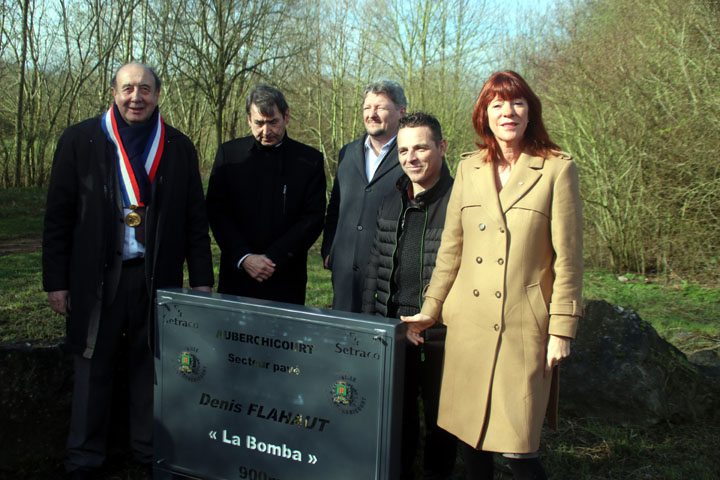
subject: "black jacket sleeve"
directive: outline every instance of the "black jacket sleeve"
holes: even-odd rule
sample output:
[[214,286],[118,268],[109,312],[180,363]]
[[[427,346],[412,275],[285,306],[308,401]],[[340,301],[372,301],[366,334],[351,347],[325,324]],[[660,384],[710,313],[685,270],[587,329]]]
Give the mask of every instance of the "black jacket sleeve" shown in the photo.
[[73,143],[70,139],[70,135],[67,131],[59,140],[55,151],[48,192],[43,234],[43,253],[42,257],[43,271],[43,287],[45,291],[69,290],[70,285],[70,265],[73,243],[73,232],[75,227],[77,190],[77,177],[73,163]]
[[221,145],[218,149],[209,180],[207,194],[207,214],[210,226],[216,241],[223,253],[228,255],[236,262],[249,253],[261,253],[251,251],[251,246],[233,215],[232,209],[237,207],[233,204],[231,192],[234,187],[232,180],[229,176],[224,174],[224,168],[230,160],[225,151],[226,145]]
[[188,266],[189,281],[190,287],[205,286],[213,286],[214,282],[208,225],[202,182],[200,177],[198,157],[192,142],[188,139],[187,149],[189,153],[189,167],[190,171],[188,176],[186,212],[186,222],[187,228],[186,232],[185,255]]
[[[325,225],[323,235],[323,239],[321,247],[321,255],[323,260],[329,255],[335,235],[339,218],[340,196],[339,180],[336,174],[327,209],[325,220]],[[346,144],[340,151],[338,157],[338,168],[344,157],[347,146]]]

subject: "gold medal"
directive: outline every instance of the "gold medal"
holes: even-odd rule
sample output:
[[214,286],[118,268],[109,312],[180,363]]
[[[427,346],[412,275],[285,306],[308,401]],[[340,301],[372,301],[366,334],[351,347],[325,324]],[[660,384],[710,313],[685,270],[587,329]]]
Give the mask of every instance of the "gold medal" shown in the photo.
[[141,215],[134,211],[138,207],[132,204],[129,208],[133,210],[126,215],[125,219],[125,223],[130,227],[136,227],[140,225],[142,221]]

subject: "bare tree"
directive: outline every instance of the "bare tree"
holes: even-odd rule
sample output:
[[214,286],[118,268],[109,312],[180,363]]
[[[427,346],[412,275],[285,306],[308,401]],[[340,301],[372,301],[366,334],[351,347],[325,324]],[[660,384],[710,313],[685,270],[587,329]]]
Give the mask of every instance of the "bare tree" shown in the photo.
[[281,36],[285,22],[285,14],[291,3],[268,0],[211,0],[207,1],[190,1],[179,4],[173,2],[173,9],[168,9],[171,22],[174,15],[180,15],[184,21],[177,21],[176,37],[172,39],[176,48],[174,54],[168,60],[173,67],[173,73],[185,78],[193,88],[198,89],[210,105],[215,127],[215,137],[218,144],[224,140],[225,116],[229,102],[233,101],[232,94],[243,91],[249,75],[260,71],[262,66],[272,61],[291,57],[294,52],[286,49]]
[[372,31],[381,31],[385,34],[375,42],[373,51],[390,76],[400,80],[405,88],[411,109],[424,109],[438,116],[449,144],[448,158],[454,162],[461,151],[472,148],[474,135],[471,127],[470,114],[477,94],[484,78],[490,72],[493,28],[484,1],[458,0],[383,0],[382,7],[388,14],[376,16],[372,23]]
[[[289,73],[289,81],[285,82],[288,92],[293,96],[293,118],[302,136],[324,154],[327,180],[331,181],[335,173],[338,153],[341,147],[361,134],[360,113],[362,102],[362,90],[375,70],[370,64],[373,60],[368,48],[370,43],[365,32],[363,5],[349,0],[337,1],[321,0],[307,4],[302,14],[304,21],[302,28],[311,46],[307,54],[292,63],[300,67]],[[315,21],[322,16],[323,22]]]
[[546,106],[546,119],[557,142],[577,156],[585,205],[587,251],[592,265],[640,273],[657,273],[667,279],[685,275],[716,275],[719,251],[720,166],[714,161],[720,136],[720,99],[715,87],[720,81],[720,24],[717,9],[710,1],[644,0],[632,3],[610,0],[603,2],[576,3],[555,20],[556,34],[544,36],[545,48],[530,50],[524,62]]
[[20,55],[18,61],[18,87],[16,117],[15,132],[15,174],[14,183],[17,187],[21,185],[22,161],[23,114],[25,97],[25,78],[27,54],[29,13],[30,11],[30,0],[22,0],[20,7],[22,8],[21,21]]

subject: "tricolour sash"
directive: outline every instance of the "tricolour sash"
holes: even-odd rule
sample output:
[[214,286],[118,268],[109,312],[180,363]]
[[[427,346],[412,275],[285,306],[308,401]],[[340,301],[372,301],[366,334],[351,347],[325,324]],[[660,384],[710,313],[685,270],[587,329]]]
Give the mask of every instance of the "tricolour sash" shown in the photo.
[[[116,154],[120,176],[120,185],[125,207],[145,206],[142,201],[136,176],[123,144],[118,129],[112,106],[101,118],[101,126],[107,137],[116,146]],[[157,123],[143,153],[145,169],[151,184],[155,175],[163,152],[164,138],[164,125],[162,117],[158,114]]]

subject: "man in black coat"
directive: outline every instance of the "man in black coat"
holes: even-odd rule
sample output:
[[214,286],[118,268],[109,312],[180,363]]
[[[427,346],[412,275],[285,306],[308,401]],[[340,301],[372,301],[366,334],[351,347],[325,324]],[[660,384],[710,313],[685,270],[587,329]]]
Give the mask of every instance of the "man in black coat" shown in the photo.
[[325,266],[332,271],[333,297],[333,309],[360,313],[362,304],[362,294],[368,256],[372,245],[378,208],[384,197],[393,190],[395,184],[402,174],[397,157],[396,138],[399,119],[405,112],[407,102],[402,87],[395,82],[383,81],[368,85],[364,92],[363,119],[367,134],[361,138],[344,146],[339,154],[337,171],[329,202],[321,251]]
[[[399,162],[405,175],[397,182],[397,190],[385,198],[378,213],[377,226],[367,271],[362,312],[395,318],[419,313],[422,306],[424,289],[430,282],[441,240],[447,206],[452,188],[453,180],[444,159],[447,143],[442,137],[441,127],[436,118],[423,112],[415,112],[400,118],[397,140]],[[412,479],[419,432],[417,396],[421,393],[423,401],[423,413],[426,427],[423,479],[450,479],[455,461],[456,441],[452,435],[437,426],[437,417],[446,331],[445,326],[437,325],[424,331],[425,342],[419,346],[408,345],[406,349],[401,467],[401,480]]]
[[104,463],[115,370],[120,361],[127,368],[130,391],[130,423],[131,445],[135,459],[148,465],[152,458],[153,392],[153,358],[151,349],[153,301],[156,288],[183,286],[183,265],[187,259],[190,286],[209,292],[214,281],[207,221],[196,153],[190,139],[162,121],[158,109],[161,82],[148,66],[134,62],[121,66],[112,79],[113,106],[104,114],[69,127],[59,140],[55,154],[48,193],[43,236],[43,283],[53,310],[67,317],[67,344],[74,357],[74,389],[66,468],[72,478],[86,478]]
[[208,185],[207,198],[208,217],[212,231],[221,250],[221,260],[218,292],[304,305],[307,279],[307,253],[321,232],[324,220],[326,187],[323,157],[319,151],[289,138],[285,131],[290,119],[290,110],[280,90],[260,84],[249,95],[245,104],[252,135],[227,142],[219,147]]

